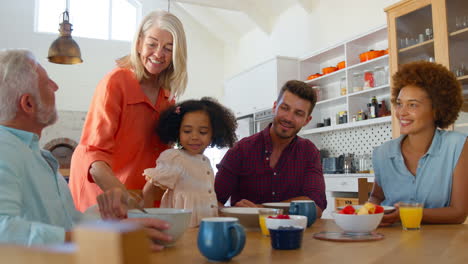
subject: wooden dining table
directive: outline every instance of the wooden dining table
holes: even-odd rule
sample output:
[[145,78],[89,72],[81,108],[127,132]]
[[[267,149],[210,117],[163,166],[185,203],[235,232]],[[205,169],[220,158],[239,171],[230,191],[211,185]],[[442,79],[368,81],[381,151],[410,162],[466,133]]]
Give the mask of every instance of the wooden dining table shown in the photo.
[[[382,240],[361,242],[340,242],[319,240],[314,238],[314,234],[320,232],[341,232],[332,219],[319,219],[310,227],[305,230],[301,248],[294,250],[277,250],[272,248],[269,237],[263,236],[259,230],[247,230],[245,246],[241,253],[233,258],[230,263],[256,264],[271,263],[292,263],[296,264],[305,263],[395,263],[399,264],[410,263],[468,263],[468,224],[448,225],[423,225],[420,231],[403,231],[401,225],[379,228],[375,231],[385,236]],[[211,263],[198,251],[197,242],[198,228],[193,228],[188,230],[174,246],[152,254],[152,263],[173,263],[177,264],[188,263],[194,264],[201,263]]]

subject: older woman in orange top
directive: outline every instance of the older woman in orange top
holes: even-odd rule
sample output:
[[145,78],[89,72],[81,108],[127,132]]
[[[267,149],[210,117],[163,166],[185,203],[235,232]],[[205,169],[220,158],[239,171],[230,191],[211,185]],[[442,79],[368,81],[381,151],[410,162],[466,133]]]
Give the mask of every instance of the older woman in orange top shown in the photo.
[[145,183],[145,179],[142,175],[144,168],[153,167],[158,155],[168,147],[159,141],[154,132],[161,111],[174,103],[173,99],[183,93],[187,84],[186,61],[186,43],[184,29],[179,19],[170,13],[163,11],[156,11],[149,14],[143,19],[135,36],[130,55],[117,60],[118,67],[105,76],[103,80],[97,86],[84,127],[80,143],[73,154],[71,166],[70,187],[76,206],[79,210],[84,211],[90,206],[96,204],[96,197],[104,191],[117,188],[122,189],[123,199],[128,199],[129,195],[126,189],[142,189]]

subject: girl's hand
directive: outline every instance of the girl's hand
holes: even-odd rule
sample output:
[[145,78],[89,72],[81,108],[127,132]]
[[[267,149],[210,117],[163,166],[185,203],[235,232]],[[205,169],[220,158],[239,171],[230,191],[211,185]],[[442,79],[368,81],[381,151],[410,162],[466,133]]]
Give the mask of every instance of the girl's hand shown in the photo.
[[391,226],[395,223],[400,221],[399,209],[399,205],[396,203],[395,205],[394,203],[395,210],[388,214],[384,214],[384,215],[379,226],[380,227],[384,227]]

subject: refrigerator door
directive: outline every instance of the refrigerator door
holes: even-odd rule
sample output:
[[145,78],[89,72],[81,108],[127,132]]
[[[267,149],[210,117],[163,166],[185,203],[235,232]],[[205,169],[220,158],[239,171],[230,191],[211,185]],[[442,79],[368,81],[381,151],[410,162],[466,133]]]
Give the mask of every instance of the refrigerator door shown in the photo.
[[253,115],[249,115],[247,116],[241,117],[237,119],[238,126],[236,130],[236,135],[238,140],[240,140],[245,137],[247,137],[253,134],[254,132],[254,122]]

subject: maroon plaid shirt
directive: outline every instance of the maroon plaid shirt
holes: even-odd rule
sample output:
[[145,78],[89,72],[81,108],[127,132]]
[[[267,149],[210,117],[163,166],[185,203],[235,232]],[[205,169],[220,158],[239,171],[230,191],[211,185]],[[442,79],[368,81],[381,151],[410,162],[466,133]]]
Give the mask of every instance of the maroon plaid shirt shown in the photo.
[[225,203],[230,197],[232,205],[244,198],[257,204],[268,202],[278,202],[300,196],[306,196],[313,200],[323,211],[327,204],[325,193],[325,186],[319,152],[315,145],[309,140],[296,136],[292,141],[283,151],[274,169],[269,166],[269,158],[272,152],[272,142],[269,132],[271,124],[265,130],[243,139],[227,152],[222,161],[217,166],[218,170],[215,180],[215,189],[219,203]]

